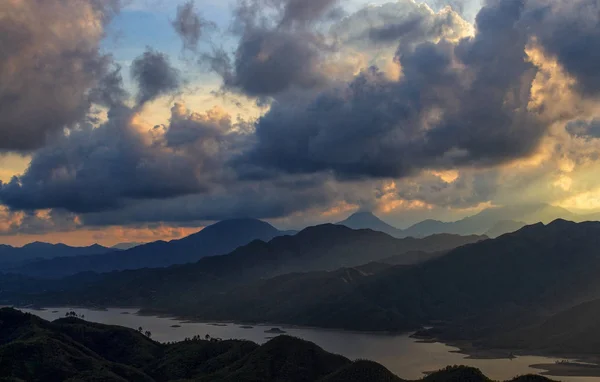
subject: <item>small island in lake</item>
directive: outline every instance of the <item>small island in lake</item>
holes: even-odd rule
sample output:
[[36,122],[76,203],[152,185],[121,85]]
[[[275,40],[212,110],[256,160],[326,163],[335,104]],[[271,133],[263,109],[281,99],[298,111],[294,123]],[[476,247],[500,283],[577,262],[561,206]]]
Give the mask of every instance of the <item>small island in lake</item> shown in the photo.
[[182,326],[180,325],[171,325],[171,328],[179,328]]
[[245,329],[253,329],[253,326],[246,325],[242,325],[241,327],[240,325],[240,328]]
[[285,331],[284,331],[279,328],[272,328],[268,330],[265,330],[265,333],[278,334],[284,334],[287,332]]

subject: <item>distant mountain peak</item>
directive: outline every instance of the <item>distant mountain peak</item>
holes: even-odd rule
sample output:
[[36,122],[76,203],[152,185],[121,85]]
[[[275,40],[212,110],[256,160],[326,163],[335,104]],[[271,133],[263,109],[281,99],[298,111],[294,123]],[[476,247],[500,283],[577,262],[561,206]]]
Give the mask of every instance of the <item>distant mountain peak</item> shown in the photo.
[[336,224],[338,225],[342,225],[352,229],[370,229],[376,231],[380,231],[395,237],[402,237],[402,230],[396,228],[385,222],[371,212],[367,211],[360,211],[351,215],[346,219]]

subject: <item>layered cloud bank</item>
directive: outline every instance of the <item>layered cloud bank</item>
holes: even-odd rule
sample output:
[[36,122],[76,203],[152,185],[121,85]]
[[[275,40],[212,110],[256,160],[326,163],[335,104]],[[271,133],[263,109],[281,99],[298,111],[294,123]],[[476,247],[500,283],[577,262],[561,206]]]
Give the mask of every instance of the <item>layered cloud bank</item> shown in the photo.
[[[79,0],[67,7],[62,1],[10,1],[0,4],[0,101],[0,151],[31,155],[29,168],[0,186],[0,202],[14,223],[2,231],[11,234],[27,227],[70,230],[83,227],[156,224],[187,225],[239,216],[278,219],[288,224],[321,219],[360,208],[401,215],[406,209],[429,211],[466,211],[483,206],[545,201],[576,209],[600,208],[593,195],[600,187],[598,171],[600,57],[596,52],[600,42],[600,2],[591,0],[487,0],[471,25],[456,6],[435,8],[412,0],[403,0],[350,11],[336,0],[240,0],[234,10],[229,28],[222,30],[204,16],[201,1],[179,4],[170,22],[185,55],[221,81],[215,95],[253,100],[263,112],[258,119],[234,115],[220,107],[185,104],[192,80],[174,58],[149,46],[125,69],[101,45],[107,26],[123,5],[116,1]],[[146,120],[145,114],[159,99],[170,105],[169,122]],[[122,85],[124,69],[135,86]]]

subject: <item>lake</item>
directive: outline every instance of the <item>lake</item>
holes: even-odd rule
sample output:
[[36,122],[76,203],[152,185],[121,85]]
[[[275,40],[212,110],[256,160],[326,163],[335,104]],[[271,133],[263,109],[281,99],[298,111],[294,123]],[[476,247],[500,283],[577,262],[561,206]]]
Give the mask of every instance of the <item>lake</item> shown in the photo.
[[[406,335],[394,335],[350,332],[307,328],[295,328],[278,326],[289,335],[301,338],[315,343],[330,352],[340,354],[352,359],[368,359],[381,363],[401,378],[410,379],[422,378],[424,372],[437,370],[449,365],[467,365],[479,368],[489,377],[496,380],[506,380],[522,374],[539,373],[529,365],[544,363],[554,363],[557,359],[542,357],[527,356],[510,359],[468,359],[466,355],[453,352],[459,349],[439,343],[420,343]],[[243,328],[237,324],[208,323],[188,322],[166,317],[139,316],[136,309],[110,309],[103,311],[78,308],[74,309],[61,307],[38,310],[20,309],[48,320],[64,317],[66,312],[71,310],[84,315],[86,320],[107,324],[119,325],[136,329],[140,327],[151,332],[153,339],[163,342],[170,341],[180,341],[196,335],[216,337],[223,339],[243,339],[262,344],[275,334],[264,333],[273,326],[258,325],[251,328]],[[600,381],[600,378],[568,377],[553,377],[566,382],[577,382]],[[177,324],[181,327],[171,327]]]

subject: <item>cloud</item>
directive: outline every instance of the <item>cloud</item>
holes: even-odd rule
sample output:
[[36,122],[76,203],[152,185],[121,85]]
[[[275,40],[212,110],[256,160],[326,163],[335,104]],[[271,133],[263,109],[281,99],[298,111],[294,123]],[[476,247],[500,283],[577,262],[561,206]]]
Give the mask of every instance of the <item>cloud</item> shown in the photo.
[[570,123],[566,126],[566,130],[572,135],[577,137],[592,138],[600,138],[600,120],[585,121],[583,120],[575,120]]
[[215,29],[217,25],[212,22],[205,20],[195,9],[194,1],[189,1],[179,6],[178,4],[176,18],[172,21],[172,25],[176,32],[182,39],[185,49],[192,51],[196,51],[202,35],[206,29]]
[[327,51],[332,49],[325,40],[322,34],[316,32],[313,23],[319,20],[337,2],[332,0],[255,0],[251,1],[240,1],[235,11],[235,17],[231,29],[240,37],[233,58],[222,49],[216,49],[210,54],[205,54],[203,58],[214,72],[223,78],[224,89],[234,90],[253,97],[273,96],[292,89],[309,89],[321,87],[328,81],[323,69],[324,56]]
[[304,24],[311,23],[323,17],[327,12],[331,11],[338,0],[281,0],[279,1],[284,4],[283,18],[282,16],[281,24],[286,25],[291,25],[295,23]]
[[[230,131],[221,131],[229,121],[210,121],[211,115],[201,117],[189,114],[179,105],[174,108],[170,126],[166,127],[166,136],[159,131],[160,127],[154,129],[140,121],[135,111],[121,105],[110,110],[107,121],[98,127],[88,124],[65,134],[52,144],[36,151],[26,172],[7,183],[0,185],[0,201],[14,210],[30,210],[60,208],[73,212],[82,213],[121,208],[131,201],[146,199],[163,199],[207,191],[225,171],[223,162],[229,151],[235,153],[233,136],[237,134]],[[180,141],[182,136],[186,136],[185,142]]]
[[374,44],[394,44],[394,46],[430,41],[436,42],[442,38],[454,41],[473,33],[472,26],[459,15],[454,9],[447,7],[435,13],[426,3],[418,3],[412,0],[400,0],[395,2],[366,7],[346,17],[332,27],[332,33],[344,42],[359,46],[362,50]]
[[342,195],[336,184],[326,177],[291,177],[273,182],[252,182],[236,183],[217,187],[207,193],[190,195],[164,200],[159,203],[149,200],[132,203],[118,210],[93,213],[82,216],[82,220],[86,225],[101,226],[119,224],[138,224],[150,222],[165,222],[169,224],[195,224],[199,221],[211,221],[243,217],[267,219],[285,216],[314,207],[320,209],[327,208],[338,200]]
[[[444,211],[535,200],[568,201],[568,195],[600,187],[596,179],[599,143],[596,73],[591,69],[597,57],[582,40],[596,41],[596,2],[585,0],[489,0],[476,16],[476,26],[469,25],[453,8],[434,11],[426,5],[407,0],[362,9],[340,20],[336,1],[242,0],[235,9],[231,32],[237,40],[232,55],[221,47],[206,55],[198,46],[206,23],[189,2],[179,7],[173,26],[183,40],[184,48],[198,54],[221,76],[224,89],[253,97],[266,107],[257,121],[241,120],[217,107],[198,114],[177,100],[165,125],[145,121],[139,114],[146,103],[179,90],[186,74],[174,69],[168,57],[150,48],[132,64],[132,76],[138,86],[137,105],[128,107],[129,95],[122,86],[120,70],[96,50],[106,22],[118,7],[104,2],[77,0],[94,16],[92,24],[55,39],[46,68],[58,68],[66,59],[65,73],[73,77],[74,93],[65,79],[43,85],[29,68],[13,65],[11,60],[30,56],[20,53],[52,39],[42,35],[43,26],[31,26],[12,15],[0,27],[16,39],[1,41],[7,53],[0,62],[0,77],[9,67],[24,75],[10,80],[24,84],[32,78],[31,88],[16,88],[18,104],[28,108],[0,106],[2,141],[11,142],[11,137],[26,138],[22,151],[37,147],[27,171],[0,186],[0,200],[24,227],[36,227],[37,218],[47,221],[49,216],[28,212],[52,209],[74,216],[85,227],[152,224],[191,225],[206,221],[244,216],[269,219],[289,218],[362,208],[382,211],[417,210]],[[20,132],[13,124],[5,136],[6,121],[24,121],[31,117],[31,142],[27,128]],[[65,55],[53,62],[53,56],[74,46],[90,54]],[[26,112],[35,103],[25,102],[29,93],[41,108]],[[91,66],[79,71],[79,64],[89,61]],[[28,7],[12,2],[1,7]],[[94,110],[108,110],[107,119]],[[36,9],[22,8],[39,17]],[[52,17],[64,22],[63,13]],[[0,89],[0,98],[11,95]]]
[[398,48],[397,59],[403,71],[403,77],[398,81],[390,80],[375,68],[364,71],[348,84],[322,92],[306,103],[274,103],[267,114],[259,120],[256,127],[257,145],[239,161],[245,166],[249,163],[287,173],[310,173],[331,171],[340,178],[394,178],[411,176],[425,169],[448,169],[464,166],[484,167],[497,165],[533,153],[546,131],[535,112],[529,112],[530,89],[536,73],[536,67],[526,60],[525,47],[528,39],[514,26],[524,11],[517,1],[502,1],[479,12],[476,37],[463,39],[456,43],[442,40],[437,43],[422,42],[409,49],[402,45]]
[[174,92],[179,89],[181,82],[179,71],[172,67],[167,56],[148,47],[143,55],[135,59],[131,66],[131,71],[132,77],[136,80],[138,88],[137,103],[141,105],[155,99],[160,96],[166,95]]
[[0,84],[0,150],[7,151],[27,152],[42,146],[52,136],[80,120],[89,108],[88,92],[106,72],[110,59],[99,52],[99,45],[104,33],[104,27],[119,8],[119,1],[77,0],[68,3],[58,0],[50,0],[41,2],[19,1],[3,1],[0,6]]
[[74,230],[80,227],[80,223],[75,214],[70,213],[60,210],[12,212],[0,207],[0,236],[17,235],[29,235],[44,234],[50,232],[65,232]]
[[561,65],[571,74],[577,78],[579,89],[585,94],[597,96],[600,91],[600,74],[597,69],[600,64],[600,56],[594,47],[600,45],[600,3],[595,0],[583,0],[561,1],[538,0],[527,4],[531,9],[530,16],[527,22],[535,28],[535,34],[540,43],[548,53],[556,56]]
[[458,173],[456,179],[444,179],[440,174],[429,172],[412,179],[396,182],[393,192],[399,199],[410,201],[418,201],[441,207],[462,208],[469,208],[494,199],[495,194],[498,187],[500,175],[499,171],[482,171],[478,172],[470,171],[463,171]]

